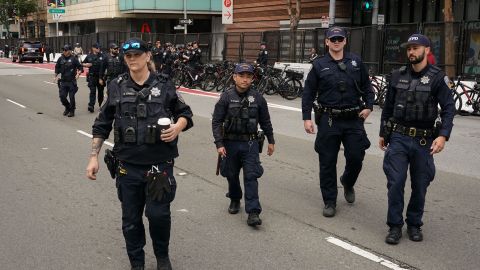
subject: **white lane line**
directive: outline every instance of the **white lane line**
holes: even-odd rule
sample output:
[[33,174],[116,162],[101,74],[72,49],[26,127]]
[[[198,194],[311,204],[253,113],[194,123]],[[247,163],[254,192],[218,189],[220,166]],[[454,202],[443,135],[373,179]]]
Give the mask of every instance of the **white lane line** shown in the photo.
[[14,101],[9,99],[6,99],[7,101],[12,103],[20,107],[25,108],[27,107]]
[[49,84],[56,85],[58,85],[56,83],[45,81],[42,82]]
[[341,240],[334,237],[327,237],[326,240],[331,243],[354,253],[358,255],[380,264],[388,268],[395,270],[408,270],[407,268],[403,268],[396,264],[392,262],[378,256],[370,252],[361,249],[346,242]]
[[[93,138],[93,135],[90,134],[81,130],[77,130],[77,132],[81,134],[90,138]],[[114,144],[107,141],[106,141],[103,143],[112,147],[114,146]]]

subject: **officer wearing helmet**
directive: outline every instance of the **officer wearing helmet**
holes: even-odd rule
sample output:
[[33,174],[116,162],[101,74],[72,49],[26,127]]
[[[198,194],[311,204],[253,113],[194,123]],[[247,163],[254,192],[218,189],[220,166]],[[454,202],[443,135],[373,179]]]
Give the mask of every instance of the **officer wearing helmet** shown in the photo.
[[76,106],[75,95],[78,90],[77,81],[79,75],[83,72],[83,68],[77,58],[72,55],[72,48],[70,44],[65,44],[63,48],[63,53],[61,57],[57,60],[55,67],[55,73],[54,82],[58,84],[59,90],[59,96],[62,104],[65,108],[63,114],[64,116],[73,117],[75,113]]
[[[398,244],[402,236],[404,201],[404,189],[408,170],[410,171],[411,189],[411,194],[406,213],[407,234],[410,240],[418,242],[423,240],[423,234],[421,229],[427,188],[434,178],[435,170],[433,155],[440,153],[443,149],[451,134],[455,109],[452,92],[449,86],[450,81],[441,69],[428,63],[427,55],[431,51],[429,38],[420,34],[412,34],[402,46],[406,51],[409,64],[393,71],[387,90],[385,104],[381,118],[379,146],[385,152],[383,164],[383,169],[387,178],[388,200],[388,208],[387,223],[389,230],[385,240],[389,244]],[[441,122],[435,122],[440,114]]]
[[170,203],[174,200],[177,187],[173,171],[175,159],[178,155],[177,143],[179,134],[193,126],[192,112],[168,77],[158,74],[149,68],[152,56],[145,42],[137,38],[130,38],[122,46],[129,72],[121,75],[109,83],[107,99],[93,125],[92,151],[87,169],[87,177],[94,181],[99,168],[98,155],[104,140],[108,138],[113,128],[115,146],[112,151],[106,151],[107,161],[111,175],[116,178],[116,184],[122,208],[122,229],[132,270],[143,270],[145,266],[145,230],[142,219],[144,211],[149,223],[149,230],[157,263],[157,270],[172,270],[169,255],[169,248],[171,224]]

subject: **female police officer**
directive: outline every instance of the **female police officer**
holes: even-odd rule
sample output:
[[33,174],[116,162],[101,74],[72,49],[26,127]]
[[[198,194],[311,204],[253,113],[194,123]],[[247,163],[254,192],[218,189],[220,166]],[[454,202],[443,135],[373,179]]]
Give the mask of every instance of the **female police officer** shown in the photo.
[[[149,222],[150,233],[157,262],[157,269],[171,269],[168,253],[171,223],[170,210],[170,203],[175,198],[176,184],[173,172],[174,158],[178,157],[177,137],[181,131],[185,131],[193,125],[191,108],[186,105],[175,89],[171,81],[149,69],[148,65],[151,60],[151,55],[144,40],[133,38],[124,43],[123,50],[130,73],[121,75],[108,86],[108,97],[93,125],[93,136],[92,151],[89,163],[87,167],[87,177],[94,181],[99,168],[98,161],[98,154],[104,141],[109,135],[113,124],[115,143],[113,151],[118,161],[118,167],[114,168],[113,174],[117,176],[118,195],[122,205],[122,228],[126,242],[126,246],[132,269],[144,269],[145,257],[143,249],[145,242],[145,234],[142,218],[144,209]],[[160,127],[156,124],[159,118],[171,118],[175,121],[170,128],[160,131]]]
[[[435,174],[433,155],[442,151],[453,127],[454,105],[452,92],[448,85],[450,80],[439,68],[428,64],[426,57],[430,50],[430,41],[426,36],[414,33],[402,47],[406,47],[409,65],[394,71],[387,90],[385,105],[382,113],[379,146],[385,152],[383,168],[387,178],[388,198],[388,209],[387,224],[390,228],[385,240],[389,244],[398,244],[402,235],[404,200],[404,188],[406,180],[408,167],[410,168],[411,187],[412,191],[406,214],[407,233],[411,241],[423,241],[423,235],[420,228],[423,224],[422,219],[427,189]],[[443,123],[434,128],[435,121],[438,116],[438,104],[441,108],[440,116]]]

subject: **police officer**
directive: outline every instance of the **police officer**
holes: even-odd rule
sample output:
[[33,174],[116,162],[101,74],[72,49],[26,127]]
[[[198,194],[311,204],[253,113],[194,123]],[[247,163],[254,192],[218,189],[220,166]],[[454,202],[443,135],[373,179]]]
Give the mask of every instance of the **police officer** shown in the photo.
[[212,119],[212,129],[217,151],[222,160],[222,176],[227,177],[229,188],[227,195],[231,200],[228,211],[231,215],[239,212],[242,193],[239,177],[239,171],[243,168],[245,195],[245,209],[248,214],[247,225],[252,226],[261,225],[262,221],[259,216],[262,209],[260,203],[258,193],[258,178],[262,176],[263,170],[259,158],[259,140],[257,127],[258,123],[268,140],[267,155],[272,155],[274,151],[274,135],[266,100],[255,90],[251,88],[254,70],[251,65],[244,63],[237,65],[234,71],[235,86],[222,94],[215,107]]
[[260,46],[260,50],[258,54],[257,61],[256,59],[256,64],[263,66],[266,66],[268,61],[268,52],[266,48],[266,44],[265,42],[261,42]]
[[198,79],[198,74],[200,73],[202,52],[198,45],[198,41],[193,41],[191,44],[191,50],[189,55],[183,57],[187,59],[188,59],[188,64],[191,70],[192,75],[193,79],[193,84],[195,84]]
[[[411,241],[423,241],[423,235],[421,229],[427,187],[434,178],[435,170],[433,155],[442,151],[451,133],[455,108],[451,89],[448,87],[449,79],[439,68],[428,63],[427,56],[430,50],[430,41],[426,36],[419,34],[414,34],[401,46],[406,48],[409,64],[393,72],[387,91],[385,105],[381,118],[381,129],[379,143],[379,147],[385,151],[383,168],[387,178],[388,198],[388,209],[387,224],[390,228],[385,241],[389,244],[398,244],[402,235],[404,200],[404,189],[408,169],[410,170],[411,186],[412,191],[406,213],[407,233]],[[442,122],[435,123],[438,116],[438,104],[441,109],[440,115]]]
[[158,39],[155,43],[155,45],[152,49],[153,60],[155,64],[156,70],[158,72],[160,72],[162,67],[163,61],[163,56],[164,50],[162,46],[161,47],[161,43]]
[[96,43],[91,46],[91,52],[87,55],[82,64],[83,67],[88,67],[89,69],[87,76],[87,80],[90,91],[88,107],[88,111],[92,113],[94,112],[94,107],[97,94],[98,94],[98,103],[100,107],[103,102],[104,96],[104,88],[105,86],[101,76],[100,76],[102,64],[104,60],[103,54],[100,50],[100,45]]
[[314,61],[312,69],[308,74],[302,98],[302,111],[305,131],[309,134],[315,134],[311,114],[315,99],[318,104],[315,109],[315,123],[319,126],[315,142],[315,150],[318,154],[320,166],[320,186],[325,207],[322,214],[326,217],[332,217],[336,214],[337,185],[337,173],[336,168],[338,154],[341,142],[343,144],[346,163],[344,172],[340,179],[344,189],[344,195],[347,202],[352,204],[355,200],[354,186],[361,170],[366,148],[370,146],[364,127],[364,123],[373,108],[374,97],[367,71],[360,58],[354,54],[343,51],[346,44],[346,31],[339,27],[332,27],[327,32],[325,41],[329,50],[327,54]]
[[310,50],[309,63],[313,63],[314,61],[314,60],[318,58],[318,54],[316,53],[316,49],[312,47]]
[[[98,154],[105,139],[109,137],[113,125],[115,145],[113,151],[119,164],[112,169],[116,177],[116,183],[122,207],[122,226],[127,252],[132,268],[136,270],[144,269],[145,259],[145,233],[142,217],[144,210],[149,222],[149,229],[155,255],[157,259],[157,269],[162,270],[172,269],[168,252],[171,224],[170,204],[175,197],[176,183],[173,172],[174,160],[178,155],[177,143],[179,134],[193,126],[191,109],[176,91],[173,84],[168,78],[148,69],[148,64],[151,60],[151,53],[143,40],[135,38],[126,41],[122,47],[125,54],[125,60],[129,68],[129,73],[125,73],[109,84],[107,99],[93,125],[93,136],[92,151],[87,170],[87,177],[95,181],[98,170]],[[160,123],[159,118],[173,119],[173,124]]]
[[63,53],[61,57],[57,60],[55,67],[55,73],[54,82],[58,84],[59,90],[59,96],[62,104],[65,108],[63,114],[64,116],[73,117],[75,114],[75,110],[76,106],[75,97],[76,92],[78,91],[77,80],[79,76],[83,71],[83,69],[80,63],[76,57],[72,56],[72,49],[71,45],[67,44],[63,46]]
[[123,57],[119,57],[119,48],[116,43],[111,43],[109,46],[110,53],[104,57],[104,60],[101,65],[100,72],[100,82],[107,86],[112,80],[116,78],[121,74],[125,72],[125,65]]

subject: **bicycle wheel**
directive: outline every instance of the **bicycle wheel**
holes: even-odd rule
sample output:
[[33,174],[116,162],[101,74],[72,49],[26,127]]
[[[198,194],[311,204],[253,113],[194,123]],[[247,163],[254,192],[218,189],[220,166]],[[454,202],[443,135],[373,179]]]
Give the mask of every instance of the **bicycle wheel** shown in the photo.
[[215,74],[207,74],[203,81],[201,85],[202,90],[207,91],[212,91],[215,87],[216,86],[215,83],[216,79]]
[[181,87],[179,86],[182,86],[184,79],[183,72],[180,70],[176,70],[172,78],[172,82],[173,81],[175,86],[177,89]]
[[384,107],[386,95],[386,89],[384,90],[379,93],[379,97],[377,98],[377,102],[380,107],[381,108],[383,109]]
[[460,93],[459,97],[461,101],[462,104],[461,109],[459,113],[469,114],[467,113],[475,113],[479,111],[479,106],[480,94],[478,91],[472,90],[468,90],[465,92]]
[[459,93],[452,89],[454,100],[455,110],[455,114],[459,114],[461,112],[463,103],[462,100],[462,99]]
[[268,78],[267,77],[267,81],[265,91],[264,93],[268,95],[273,95],[278,93],[278,89],[281,84],[282,80],[275,76],[272,76]]
[[287,91],[284,91],[282,97],[283,97],[288,100],[293,100],[295,99],[300,95],[298,94],[301,88],[301,82],[295,79],[289,79],[285,82],[291,87],[286,88]]
[[278,94],[282,97],[290,100],[290,97],[294,94],[295,90],[292,80],[288,79],[282,83],[279,87],[278,90]]

